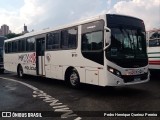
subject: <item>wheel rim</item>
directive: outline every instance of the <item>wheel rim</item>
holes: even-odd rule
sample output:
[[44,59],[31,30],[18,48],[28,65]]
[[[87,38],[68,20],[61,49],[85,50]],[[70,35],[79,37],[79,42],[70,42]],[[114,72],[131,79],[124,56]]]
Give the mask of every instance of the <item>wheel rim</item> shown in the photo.
[[72,73],[70,76],[70,82],[72,86],[76,86],[78,84],[79,78],[77,73],[73,72]]

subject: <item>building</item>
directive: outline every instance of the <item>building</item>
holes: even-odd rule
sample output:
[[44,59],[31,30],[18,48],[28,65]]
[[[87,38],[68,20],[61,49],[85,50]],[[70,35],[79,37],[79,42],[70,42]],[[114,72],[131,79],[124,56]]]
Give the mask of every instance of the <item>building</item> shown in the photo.
[[1,26],[0,31],[0,35],[4,36],[12,32],[9,30],[9,26],[5,24]]
[[27,27],[24,23],[24,31],[21,33],[24,34],[28,33]]
[[2,31],[0,27],[0,37],[2,35]]

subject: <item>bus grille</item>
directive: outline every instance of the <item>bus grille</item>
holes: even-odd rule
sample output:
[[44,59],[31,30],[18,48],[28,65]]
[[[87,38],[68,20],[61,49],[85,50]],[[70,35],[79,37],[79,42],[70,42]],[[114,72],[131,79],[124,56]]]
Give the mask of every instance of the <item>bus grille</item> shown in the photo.
[[127,75],[122,76],[122,78],[124,81],[124,83],[132,82],[136,81],[135,82],[146,80],[148,77],[148,73],[144,73],[146,74],[136,75],[132,76],[134,75],[131,76],[125,76]]

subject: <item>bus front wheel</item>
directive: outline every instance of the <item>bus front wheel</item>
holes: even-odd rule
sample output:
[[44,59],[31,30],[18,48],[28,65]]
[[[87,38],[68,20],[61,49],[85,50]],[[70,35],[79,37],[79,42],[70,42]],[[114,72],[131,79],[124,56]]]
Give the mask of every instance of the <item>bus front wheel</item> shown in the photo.
[[22,66],[20,65],[18,68],[17,73],[19,78],[22,78],[24,75]]
[[74,69],[70,71],[69,78],[68,77],[69,81],[68,81],[71,87],[74,88],[79,88],[80,86],[80,79],[78,73],[75,69]]
[[4,73],[4,69],[0,69],[0,74],[3,74]]

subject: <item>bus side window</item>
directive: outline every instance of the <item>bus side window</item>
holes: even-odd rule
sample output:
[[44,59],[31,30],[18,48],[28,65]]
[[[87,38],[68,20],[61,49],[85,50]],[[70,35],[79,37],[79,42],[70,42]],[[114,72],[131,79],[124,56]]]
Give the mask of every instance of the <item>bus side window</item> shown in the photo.
[[18,52],[24,52],[25,50],[25,39],[22,39],[18,41]]
[[8,53],[8,43],[6,41],[5,46],[5,53]]
[[26,39],[22,39],[22,43],[21,46],[22,44],[21,50],[22,52],[26,51]]
[[160,45],[160,40],[150,40],[149,43],[149,47],[159,47]]
[[52,50],[52,33],[51,33],[47,34],[46,49],[48,50]]
[[11,53],[12,51],[12,43],[10,42],[8,42],[8,53]]
[[67,30],[63,30],[62,32],[61,30],[61,45],[62,49],[68,49],[68,41],[69,37],[68,32]]
[[21,52],[21,48],[22,46],[21,45],[22,41],[20,40],[18,40],[18,52]]
[[13,41],[12,44],[12,52],[17,52],[18,50],[17,42],[18,43],[17,41]]
[[68,42],[68,48],[76,48],[77,46],[77,36],[78,38],[77,34],[78,36],[78,32],[77,28],[71,28],[73,29],[69,29],[68,32],[69,37]]
[[26,41],[26,51],[32,52],[30,51],[35,51],[35,39],[33,38],[28,38]]
[[35,38],[31,37],[33,38],[30,38],[30,42],[29,47],[30,45],[30,51],[35,51]]
[[82,51],[93,51],[102,50],[103,48],[103,43],[102,45],[103,41],[103,32],[101,31],[97,31],[99,32],[95,32],[84,34],[82,36]]
[[82,48],[81,46],[82,51],[82,55],[86,58],[90,60],[100,64],[102,65],[104,64],[103,47],[103,31],[97,31],[93,32],[87,33],[82,34],[82,46],[81,44]]
[[49,50],[53,50],[61,48],[60,47],[60,33],[59,32],[55,32],[53,33],[49,33],[47,36],[46,49]]
[[158,46],[160,46],[160,38],[157,43]]
[[59,49],[60,47],[60,34],[61,33],[57,32],[52,35],[54,35],[53,38],[53,42],[52,49]]
[[75,49],[77,46],[78,30],[75,26],[74,28],[71,28],[64,30],[61,31],[61,45],[62,49]]

